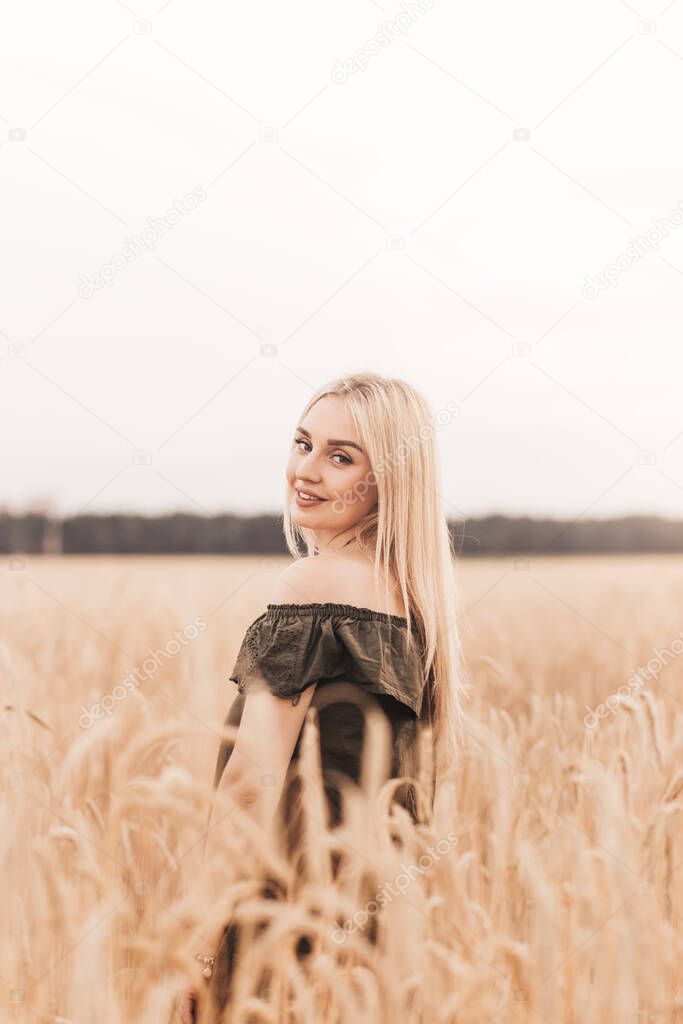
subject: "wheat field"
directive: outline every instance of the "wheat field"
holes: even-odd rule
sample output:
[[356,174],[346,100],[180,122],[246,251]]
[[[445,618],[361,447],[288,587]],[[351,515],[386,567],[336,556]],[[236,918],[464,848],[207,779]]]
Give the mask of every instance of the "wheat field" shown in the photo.
[[[235,686],[228,679],[245,628],[262,611],[286,558],[138,557],[8,557],[0,580],[2,705],[2,866],[5,925],[0,958],[0,1020],[65,1024],[172,1024],[176,992],[202,980],[193,953],[213,951],[222,921],[239,908],[245,922],[268,910],[271,924],[248,945],[228,1021],[463,1024],[663,1022],[683,1021],[683,657],[683,557],[637,556],[462,560],[456,565],[462,599],[460,629],[471,686],[460,762],[440,787],[431,827],[416,828],[391,802],[387,786],[367,798],[359,793],[338,836],[325,831],[316,776],[315,718],[308,720],[304,763],[311,872],[300,885],[238,810],[218,855],[204,863],[201,854],[216,756]],[[253,884],[258,863],[292,881],[292,898],[264,907]],[[340,885],[330,885],[328,853],[343,848],[351,866]],[[301,933],[314,934],[314,956],[299,964],[293,951]],[[380,941],[368,943],[369,921],[375,917]]]

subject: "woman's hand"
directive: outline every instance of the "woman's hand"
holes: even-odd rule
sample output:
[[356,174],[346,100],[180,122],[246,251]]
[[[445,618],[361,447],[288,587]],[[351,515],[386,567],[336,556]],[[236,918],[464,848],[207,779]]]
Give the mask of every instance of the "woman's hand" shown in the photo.
[[195,988],[181,991],[178,1002],[178,1012],[180,1024],[195,1024],[196,1020],[196,998],[197,994]]

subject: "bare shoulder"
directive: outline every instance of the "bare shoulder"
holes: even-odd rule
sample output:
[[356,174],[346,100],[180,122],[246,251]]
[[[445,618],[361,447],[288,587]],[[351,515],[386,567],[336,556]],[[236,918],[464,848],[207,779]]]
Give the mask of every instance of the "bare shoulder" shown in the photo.
[[271,603],[343,603],[403,615],[398,596],[390,590],[390,603],[388,607],[382,589],[375,586],[372,564],[368,560],[329,554],[305,557],[294,561],[278,576],[271,599]]
[[339,571],[340,559],[333,555],[306,556],[295,560],[279,575],[273,590],[271,603],[291,603],[298,604],[338,600],[330,595],[334,590],[335,573]]

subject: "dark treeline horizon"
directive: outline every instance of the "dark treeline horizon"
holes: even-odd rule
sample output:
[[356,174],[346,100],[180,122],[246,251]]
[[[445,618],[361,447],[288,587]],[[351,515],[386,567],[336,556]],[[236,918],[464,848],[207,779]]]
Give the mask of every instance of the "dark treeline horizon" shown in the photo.
[[[7,554],[252,554],[263,555],[288,554],[282,530],[282,515],[241,516],[232,514],[204,516],[180,512],[153,516],[119,513],[67,517],[63,519],[39,512],[19,514],[0,512],[0,552]],[[558,519],[523,516],[488,515],[483,517],[448,521],[455,551],[464,556],[513,554],[518,555],[649,552],[670,553],[683,552],[683,521],[654,516],[633,515],[608,519]]]

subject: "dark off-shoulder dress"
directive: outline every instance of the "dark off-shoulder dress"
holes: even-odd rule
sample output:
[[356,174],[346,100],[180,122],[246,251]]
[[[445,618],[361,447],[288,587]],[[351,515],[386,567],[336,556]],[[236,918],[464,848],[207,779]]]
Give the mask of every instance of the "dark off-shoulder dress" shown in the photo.
[[[432,672],[425,681],[423,649],[417,625],[411,622],[415,643],[407,650],[408,625],[406,618],[353,605],[328,603],[272,604],[247,629],[229,679],[237,683],[238,692],[229,710],[225,724],[239,726],[247,694],[266,686],[274,694],[297,704],[307,686],[318,683],[310,704],[317,709],[320,738],[320,757],[330,828],[340,823],[342,811],[341,790],[348,781],[359,784],[367,706],[380,707],[390,727],[390,748],[385,777],[417,780],[421,773],[419,740],[422,727],[431,724],[433,713]],[[295,769],[300,753],[300,734],[287,772],[277,812],[288,857],[297,857],[301,821],[295,810],[298,791]],[[219,946],[209,987],[216,1010],[225,1006],[234,968],[239,928],[233,923],[226,926]],[[405,808],[417,824],[429,820],[433,808],[434,776],[426,794],[408,780],[395,788],[393,799]],[[234,745],[223,740],[217,758],[214,783],[217,787]],[[278,892],[267,882],[263,894],[277,899]],[[301,954],[307,953],[307,942],[301,942]]]

